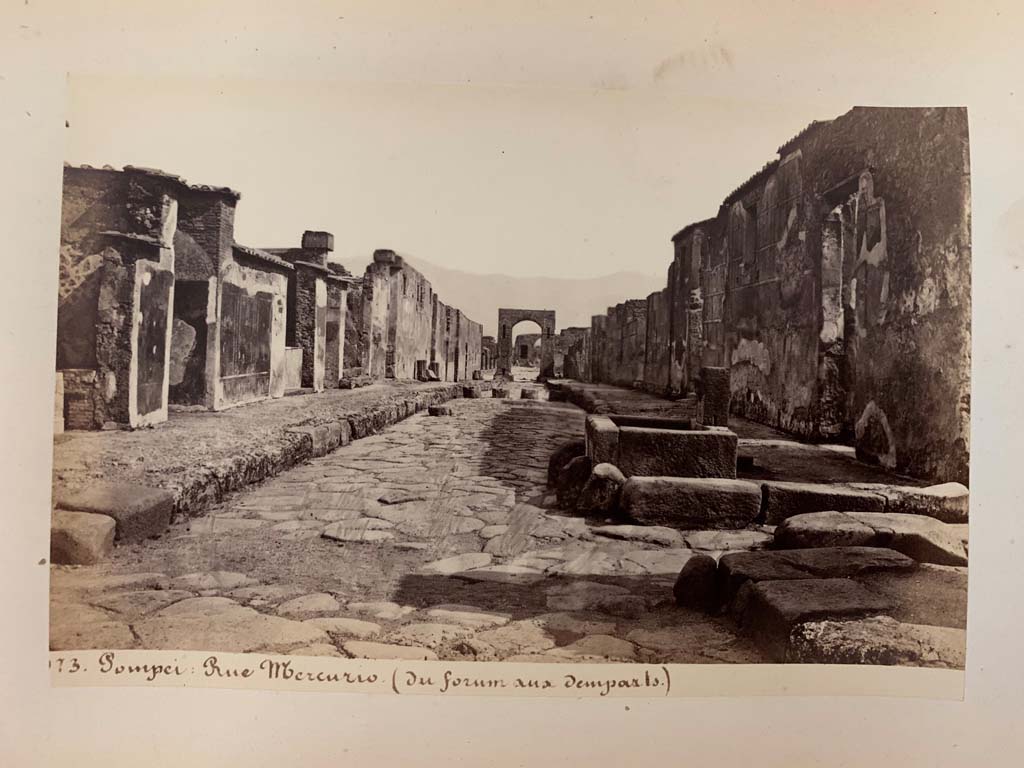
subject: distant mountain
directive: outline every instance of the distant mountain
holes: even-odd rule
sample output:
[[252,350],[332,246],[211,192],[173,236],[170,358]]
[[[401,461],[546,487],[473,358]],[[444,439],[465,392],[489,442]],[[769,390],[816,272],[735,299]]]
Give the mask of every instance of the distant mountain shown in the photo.
[[[626,271],[595,278],[573,278],[519,277],[497,274],[480,274],[448,269],[421,259],[401,254],[408,263],[425,275],[442,301],[461,310],[473,320],[483,324],[485,335],[496,335],[498,308],[553,309],[556,313],[556,330],[574,326],[590,327],[592,315],[605,313],[607,308],[628,299],[642,298],[664,287],[666,277]],[[519,333],[533,333],[532,325],[525,324],[515,329]]]

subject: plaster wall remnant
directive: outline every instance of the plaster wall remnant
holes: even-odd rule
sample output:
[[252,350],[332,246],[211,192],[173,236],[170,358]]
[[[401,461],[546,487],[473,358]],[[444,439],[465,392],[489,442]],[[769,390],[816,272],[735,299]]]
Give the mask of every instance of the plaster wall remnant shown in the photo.
[[[635,386],[672,396],[691,392],[701,366],[726,367],[730,371],[732,412],[808,439],[851,440],[862,458],[917,477],[968,483],[970,391],[970,179],[967,114],[964,108],[855,108],[832,120],[816,122],[778,149],[778,155],[724,199],[715,217],[688,225],[672,237],[674,253],[664,289],[643,299],[619,304],[592,320],[589,369],[592,381]],[[643,333],[636,329],[636,317],[645,315]]]

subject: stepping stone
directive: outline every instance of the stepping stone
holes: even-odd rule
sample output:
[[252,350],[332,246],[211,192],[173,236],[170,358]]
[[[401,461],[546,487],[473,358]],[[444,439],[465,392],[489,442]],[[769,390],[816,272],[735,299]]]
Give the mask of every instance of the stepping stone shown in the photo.
[[385,660],[438,660],[437,654],[431,650],[426,648],[413,646],[405,646],[387,643],[357,640],[352,640],[343,644],[342,649],[349,657]]
[[344,520],[328,525],[320,535],[324,538],[346,542],[364,542],[369,543],[386,541],[394,539],[394,533],[389,529],[393,527],[393,523],[375,518],[361,518],[356,520]]
[[673,592],[677,606],[711,613],[718,607],[718,595],[716,583],[717,575],[717,562],[711,557],[705,554],[696,554],[687,560],[680,571],[673,588]]
[[449,406],[443,405],[432,405],[428,407],[428,414],[433,417],[446,416],[452,416],[452,410]]
[[592,515],[599,515],[611,513],[618,508],[622,488],[626,482],[626,478],[618,468],[609,463],[600,463],[593,467],[589,477],[583,487],[576,507],[578,511]]
[[714,478],[650,477],[633,476],[627,481],[622,490],[621,507],[628,516],[643,524],[662,525],[682,530],[743,528],[753,523],[760,516],[762,492],[757,484],[741,480]]
[[320,643],[329,643],[329,637],[324,631],[304,623],[275,616],[267,616],[224,597],[197,597],[178,602],[133,626],[144,647],[152,649],[166,649],[235,652],[248,652],[260,650],[271,652],[286,652],[295,648]]
[[597,536],[654,544],[666,547],[681,547],[685,545],[684,538],[680,532],[671,528],[653,525],[649,526],[625,525],[606,525],[608,526],[591,527],[590,532]]
[[432,562],[423,567],[423,572],[445,575],[450,575],[486,566],[492,562],[492,555],[487,553],[465,553]]
[[724,602],[729,602],[745,582],[846,578],[850,578],[878,572],[907,572],[915,569],[915,562],[905,555],[889,549],[869,547],[831,547],[827,548],[728,553],[718,560],[718,582]]
[[754,638],[755,642],[772,658],[781,662],[786,658],[791,630],[798,624],[826,619],[858,618],[891,611],[895,607],[892,601],[867,589],[856,582],[846,578],[823,578],[776,581],[747,582],[737,597],[737,620],[742,632]]
[[539,398],[539,391],[537,388],[533,388],[523,387],[520,394],[521,399],[538,400]]
[[61,509],[107,515],[116,521],[116,539],[120,542],[140,541],[163,534],[169,527],[174,504],[174,495],[167,490],[126,483],[93,482],[88,488],[73,494],[58,496],[55,506]]
[[326,613],[334,613],[341,610],[341,606],[333,596],[327,593],[314,593],[295,598],[287,601],[278,606],[277,614],[291,617],[308,617],[315,614]]
[[225,571],[212,571],[186,574],[171,581],[171,588],[176,589],[196,591],[207,590],[227,591],[258,584],[258,580],[241,573]]
[[840,485],[773,481],[767,481],[762,484],[767,524],[777,524],[789,517],[804,513],[834,510],[853,511],[882,512],[886,511],[886,499],[881,494]]
[[60,510],[54,510],[51,522],[50,553],[50,562],[54,564],[77,565],[91,565],[100,562],[108,557],[113,549],[116,525],[115,520],[108,515]]
[[337,635],[353,637],[357,639],[367,639],[377,636],[381,631],[381,626],[375,623],[352,618],[338,617],[326,617],[309,619],[303,622],[320,629],[331,635]]
[[851,545],[886,547],[903,553],[920,562],[959,566],[967,565],[968,557],[961,535],[955,528],[930,517],[910,514],[841,512],[820,512],[802,514],[786,519],[775,531],[775,541],[780,547],[791,548]]
[[809,622],[798,625],[792,632],[786,661],[790,662],[828,664],[872,664],[965,669],[966,629],[905,623],[886,616],[877,616],[859,620]]

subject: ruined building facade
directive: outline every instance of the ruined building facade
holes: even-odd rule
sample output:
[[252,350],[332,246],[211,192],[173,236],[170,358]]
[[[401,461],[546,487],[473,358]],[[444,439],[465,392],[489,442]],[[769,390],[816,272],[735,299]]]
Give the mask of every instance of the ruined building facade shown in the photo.
[[335,242],[330,232],[306,231],[298,247],[257,249],[234,242],[234,214],[240,195],[232,189],[191,185],[179,177],[159,171],[129,166],[123,169],[64,167],[56,364],[58,371],[57,428],[143,427],[165,421],[173,406],[219,410],[284,395],[288,390],[320,391],[338,386],[348,366],[371,378],[417,378],[417,369],[433,365],[443,380],[467,379],[482,366],[482,327],[439,301],[426,280],[389,251],[379,251],[363,279],[353,278],[339,265],[327,261]]
[[687,225],[672,238],[674,250],[665,288],[643,299],[626,301],[593,318],[590,337],[591,380],[636,387],[676,397],[692,391],[702,366],[725,367],[730,373],[733,412],[805,438],[851,440],[861,457],[909,475],[961,482],[968,480],[970,389],[970,182],[967,113],[961,108],[856,108],[832,121],[816,122],[778,149],[778,157],[732,192],[713,218]]

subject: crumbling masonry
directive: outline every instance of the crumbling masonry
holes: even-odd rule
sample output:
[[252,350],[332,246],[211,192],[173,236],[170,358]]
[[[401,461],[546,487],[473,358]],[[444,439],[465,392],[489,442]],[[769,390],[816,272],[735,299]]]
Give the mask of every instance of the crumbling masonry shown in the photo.
[[590,336],[590,379],[677,396],[695,391],[702,367],[717,367],[729,372],[732,412],[806,438],[852,440],[860,457],[912,476],[968,483],[970,392],[970,185],[967,112],[961,108],[855,108],[836,119],[814,123],[778,149],[778,156],[729,195],[714,218],[687,225],[673,237],[674,253],[665,288],[643,299],[626,301],[593,318]]
[[191,185],[171,173],[129,166],[125,168],[64,167],[57,347],[57,429],[137,428],[165,421],[172,407],[216,410],[284,395],[289,390],[319,391],[337,387],[350,375],[364,383],[385,377],[462,380],[484,367],[481,326],[439,301],[427,280],[390,251],[378,251],[362,280],[327,259],[335,244],[330,232],[306,231],[298,248],[249,248],[234,241],[234,214],[240,195],[232,189]]

